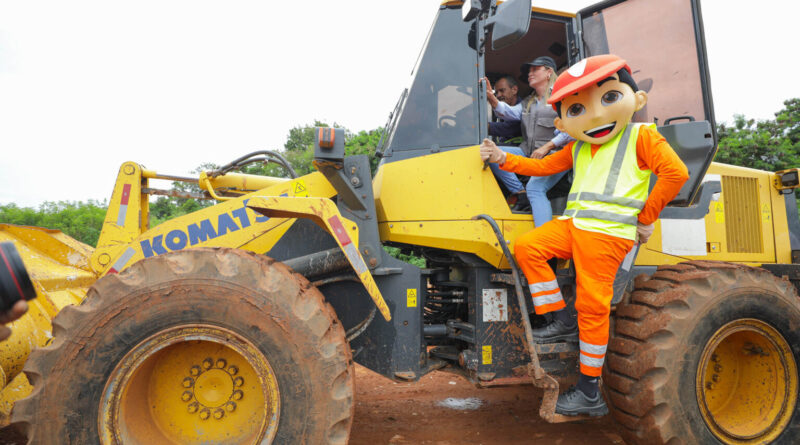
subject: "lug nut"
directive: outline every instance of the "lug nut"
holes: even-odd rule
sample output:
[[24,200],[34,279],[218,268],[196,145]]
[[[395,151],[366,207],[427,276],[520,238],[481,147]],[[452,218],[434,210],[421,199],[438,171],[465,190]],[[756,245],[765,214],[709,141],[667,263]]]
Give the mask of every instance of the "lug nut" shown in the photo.
[[218,359],[216,362],[216,368],[224,369],[227,365],[227,361],[224,359]]
[[202,364],[203,368],[208,369],[210,369],[213,365],[213,361],[211,358],[207,358],[203,360]]
[[225,405],[225,409],[229,412],[231,412],[235,411],[237,406],[235,402],[231,401],[230,401]]
[[234,386],[239,387],[243,385],[244,381],[242,377],[240,376],[235,378],[234,378],[233,382]]
[[711,382],[707,382],[706,384],[706,388],[709,390],[713,390],[714,388],[714,384]]
[[208,408],[204,408],[204,409],[200,411],[199,416],[202,420],[205,420],[209,418],[210,414],[210,412]]
[[225,413],[224,410],[217,408],[214,412],[214,418],[218,420],[223,418],[221,417],[223,417]]
[[188,405],[188,411],[189,413],[193,413],[197,412],[199,408],[199,404],[196,402],[194,402]]
[[241,390],[237,390],[233,392],[232,397],[235,400],[241,400],[243,397],[243,393]]
[[717,363],[714,367],[714,371],[717,372],[721,372],[722,370],[722,366],[718,364]]
[[184,402],[188,402],[192,397],[193,395],[191,391],[184,391],[181,396],[181,400]]
[[712,381],[716,383],[717,382],[719,381],[719,376],[717,374],[713,374],[712,377]]
[[182,382],[182,386],[185,388],[190,388],[193,386],[194,382],[194,380],[190,377],[185,377]]
[[190,375],[196,377],[202,372],[201,368],[199,366],[195,365],[190,368]]
[[718,358],[717,354],[712,354],[711,360],[714,362],[718,362],[719,361]]
[[236,375],[238,372],[238,367],[231,365],[228,369],[229,374],[234,375]]

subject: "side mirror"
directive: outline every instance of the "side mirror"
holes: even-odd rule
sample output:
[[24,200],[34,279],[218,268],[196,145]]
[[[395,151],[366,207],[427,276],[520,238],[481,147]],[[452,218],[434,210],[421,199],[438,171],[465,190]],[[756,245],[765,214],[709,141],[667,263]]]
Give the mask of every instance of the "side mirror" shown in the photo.
[[529,30],[532,6],[530,0],[509,0],[499,5],[495,15],[487,20],[487,25],[493,25],[492,32],[492,50],[498,50],[503,49],[520,40]]
[[481,0],[465,0],[463,4],[461,9],[462,15],[462,21],[467,22],[474,20],[482,10]]

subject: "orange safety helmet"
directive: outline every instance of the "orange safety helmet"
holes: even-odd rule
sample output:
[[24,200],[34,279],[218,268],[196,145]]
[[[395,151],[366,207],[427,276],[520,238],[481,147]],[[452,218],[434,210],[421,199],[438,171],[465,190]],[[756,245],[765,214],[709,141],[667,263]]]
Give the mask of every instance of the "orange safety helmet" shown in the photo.
[[586,58],[573,65],[566,71],[559,75],[555,83],[550,98],[546,101],[556,109],[555,104],[567,96],[573,94],[610,76],[624,67],[630,74],[632,71],[625,60],[616,55],[606,54]]

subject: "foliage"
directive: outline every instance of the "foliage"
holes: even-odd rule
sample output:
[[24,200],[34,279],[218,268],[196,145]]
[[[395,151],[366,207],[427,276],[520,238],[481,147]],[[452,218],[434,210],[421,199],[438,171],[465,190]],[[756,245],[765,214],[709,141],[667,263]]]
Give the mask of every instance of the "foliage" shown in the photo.
[[800,99],[795,99],[784,101],[784,108],[775,114],[777,119],[763,120],[746,119],[743,115],[736,115],[732,125],[720,124],[717,129],[719,141],[715,161],[752,168],[770,171],[775,171],[787,168],[800,166]]
[[[289,131],[282,155],[288,160],[299,176],[314,172],[313,160],[314,152],[314,128],[319,127],[328,127],[345,128],[345,156],[365,154],[369,157],[372,174],[376,171],[379,160],[375,155],[375,149],[381,137],[383,130],[379,129],[354,133],[335,122],[331,125],[317,119],[313,123],[294,127]],[[270,163],[265,165],[255,165],[247,167],[243,172],[253,174],[281,177],[287,176],[283,168],[275,164]]]
[[0,206],[0,223],[6,223],[42,227],[59,230],[78,240],[91,246],[95,246],[99,238],[106,212],[107,203],[90,200],[86,202],[46,202],[40,205],[38,209],[28,208],[21,208],[12,203],[4,206]]
[[397,247],[387,246],[383,246],[384,250],[390,255],[395,258],[421,268],[426,268],[426,262],[424,258],[418,257],[412,254],[404,254],[401,249]]

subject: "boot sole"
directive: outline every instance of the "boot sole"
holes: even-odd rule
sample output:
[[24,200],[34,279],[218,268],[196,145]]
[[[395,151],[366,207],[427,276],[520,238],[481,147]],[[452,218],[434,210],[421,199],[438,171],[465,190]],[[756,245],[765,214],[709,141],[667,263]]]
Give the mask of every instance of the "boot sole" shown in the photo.
[[556,409],[555,413],[573,417],[583,415],[587,415],[591,417],[600,417],[605,416],[609,413],[607,406],[602,406],[604,407],[593,408],[587,411],[560,411]]
[[566,342],[579,343],[579,337],[577,332],[567,334],[563,334],[551,337],[541,338],[534,337],[534,342],[538,344],[546,344],[562,342]]

